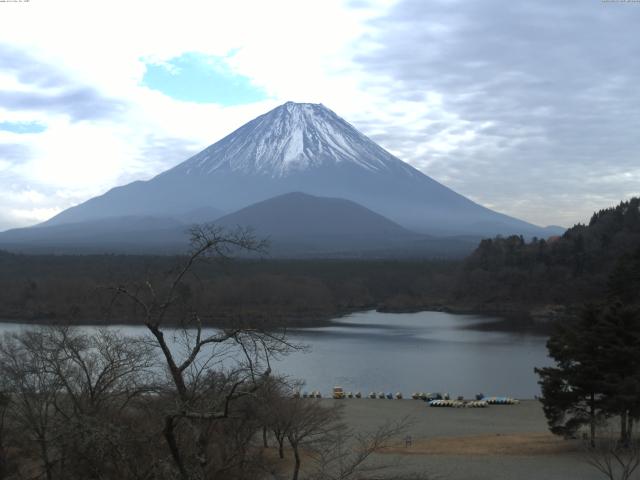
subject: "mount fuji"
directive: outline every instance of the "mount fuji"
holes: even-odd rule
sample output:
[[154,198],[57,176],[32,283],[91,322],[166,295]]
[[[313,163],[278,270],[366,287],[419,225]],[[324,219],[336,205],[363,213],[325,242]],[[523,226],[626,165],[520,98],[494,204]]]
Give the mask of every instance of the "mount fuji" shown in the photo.
[[[56,232],[64,231],[64,225],[77,227],[81,223],[137,217],[169,219],[187,224],[195,221],[214,220],[219,217],[280,195],[297,192],[323,198],[344,199],[358,204],[413,232],[439,236],[493,236],[497,234],[519,234],[544,237],[556,233],[556,229],[543,228],[485,208],[448,188],[392,155],[322,104],[288,102],[251,121],[189,159],[147,181],[138,181],[114,188],[106,193],[66,210],[34,228],[20,230],[45,236],[48,228],[56,227]],[[9,232],[13,240],[20,239],[20,234],[15,231]]]

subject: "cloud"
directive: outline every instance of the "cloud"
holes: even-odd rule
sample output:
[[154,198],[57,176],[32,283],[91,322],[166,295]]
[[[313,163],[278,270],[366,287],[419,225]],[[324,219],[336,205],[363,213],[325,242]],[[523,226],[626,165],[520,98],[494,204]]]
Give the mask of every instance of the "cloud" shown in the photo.
[[124,110],[124,103],[106,99],[92,88],[84,87],[71,87],[60,92],[52,93],[9,91],[0,91],[0,107],[10,110],[31,111],[40,111],[45,110],[51,113],[59,113],[68,115],[74,121],[89,120],[107,118],[111,118]]
[[0,143],[0,161],[5,161],[7,166],[22,162],[29,158],[30,154],[30,149],[26,146],[21,144],[9,143]]
[[74,121],[109,118],[123,112],[126,106],[124,102],[106,97],[93,88],[85,85],[79,85],[73,80],[66,76],[57,68],[35,59],[25,52],[4,44],[0,44],[0,68],[6,74],[12,74],[21,85],[21,89],[10,90],[4,89],[0,92],[0,108],[10,110],[58,113],[67,115]]
[[144,144],[140,152],[140,157],[153,165],[155,171],[163,171],[172,167],[192,156],[200,151],[201,146],[191,141],[179,138],[161,137],[150,133],[145,139]]
[[26,208],[13,208],[0,212],[0,231],[4,231],[8,229],[26,227],[38,223],[40,223],[60,213],[61,209],[54,207],[44,207],[42,208],[32,207]]
[[[634,5],[617,5],[578,1],[506,2],[495,0],[479,2],[402,0],[384,17],[373,21],[370,41],[378,47],[355,58],[368,74],[367,86],[393,98],[424,106],[418,125],[388,126],[376,137],[437,179],[489,206],[542,223],[550,221],[570,224],[595,209],[640,192],[635,179],[640,157],[637,147],[637,127],[640,121],[640,92],[637,88],[640,65],[632,60],[640,55],[640,41],[635,31],[640,18],[640,8]],[[427,96],[436,94],[441,104],[428,106]]]
[[5,174],[0,167],[0,182],[3,187],[0,191],[0,203],[3,207],[0,211],[0,231],[10,228],[28,226],[45,220],[60,212],[60,207],[53,207],[49,205],[49,197],[52,192],[47,189],[39,190],[31,187],[23,182],[18,178],[14,176]]
[[[640,93],[634,84],[639,75],[640,40],[634,33],[640,18],[638,5],[579,0],[526,2],[439,0],[329,0],[314,3],[285,0],[262,2],[239,0],[220,5],[203,0],[190,0],[183,6],[149,0],[130,2],[91,2],[64,0],[65,9],[57,2],[30,2],[26,8],[6,10],[0,18],[0,122],[34,122],[47,127],[42,133],[16,134],[0,130],[0,191],[39,191],[48,198],[37,204],[26,196],[1,197],[3,212],[13,211],[12,221],[23,226],[30,209],[63,209],[125,182],[149,178],[174,165],[285,100],[322,102],[390,151],[445,184],[483,204],[533,222],[570,224],[589,218],[591,212],[638,192],[640,161],[636,142],[640,111]],[[266,99],[245,104],[197,103],[203,98],[170,96],[144,84],[147,65],[172,66],[171,60],[185,56],[224,59],[225,72],[265,93]]]
[[69,81],[67,77],[57,69],[45,63],[36,60],[23,50],[19,49],[7,44],[0,44],[0,67],[4,72],[13,73],[19,82],[45,88],[67,87]]

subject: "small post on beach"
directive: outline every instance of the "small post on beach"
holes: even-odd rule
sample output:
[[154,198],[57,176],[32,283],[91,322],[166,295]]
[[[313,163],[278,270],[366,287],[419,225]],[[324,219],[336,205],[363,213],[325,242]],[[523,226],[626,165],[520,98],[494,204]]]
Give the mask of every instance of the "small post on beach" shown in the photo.
[[409,435],[408,435],[404,437],[405,443],[405,448],[411,447],[412,445],[412,437]]

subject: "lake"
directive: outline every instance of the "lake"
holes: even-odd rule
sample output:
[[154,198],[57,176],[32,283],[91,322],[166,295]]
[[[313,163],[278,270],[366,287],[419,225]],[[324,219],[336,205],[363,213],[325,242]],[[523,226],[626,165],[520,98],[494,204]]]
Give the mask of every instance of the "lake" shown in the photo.
[[[347,391],[360,391],[365,394],[371,391],[402,392],[406,396],[415,391],[449,393],[453,396],[462,395],[469,397],[481,392],[487,395],[503,395],[521,398],[532,398],[540,393],[533,367],[549,365],[545,347],[546,337],[516,332],[492,331],[473,328],[495,320],[491,317],[472,315],[457,315],[440,312],[426,312],[394,314],[369,311],[354,314],[337,319],[327,326],[290,330],[289,339],[309,346],[308,351],[293,353],[274,364],[274,372],[306,380],[305,390],[320,390],[326,397],[334,385],[340,385]],[[146,334],[144,327],[117,327],[127,334]],[[0,324],[0,332],[24,328],[20,323]]]
[[456,315],[440,312],[429,312],[394,314],[371,311],[351,315],[337,320],[330,326],[292,331],[291,338],[310,345],[312,352],[292,354],[282,362],[280,369],[292,376],[307,379],[307,390],[329,391],[333,385],[340,385],[348,391],[368,391],[402,392],[406,395],[414,391],[439,392],[469,396],[482,392],[488,395],[509,395],[521,398],[531,398],[540,393],[533,367],[548,365],[550,361],[546,353],[546,337],[512,332],[477,330],[473,327],[496,319],[472,315]]

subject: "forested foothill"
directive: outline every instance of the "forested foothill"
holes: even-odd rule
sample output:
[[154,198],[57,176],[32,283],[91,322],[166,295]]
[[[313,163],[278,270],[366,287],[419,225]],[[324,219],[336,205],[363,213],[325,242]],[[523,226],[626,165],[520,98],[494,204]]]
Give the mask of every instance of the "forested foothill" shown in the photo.
[[[463,312],[494,313],[508,318],[544,321],[575,316],[585,302],[605,299],[609,275],[615,268],[628,268],[632,278],[640,247],[640,199],[635,198],[595,213],[587,225],[577,224],[560,237],[526,240],[521,236],[500,237],[482,240],[477,248],[467,259],[460,261],[434,260],[270,259],[266,249],[263,259],[225,261],[213,260],[196,266],[181,288],[182,298],[197,303],[206,324],[226,324],[243,318],[280,324],[311,324],[357,310],[408,311],[426,309],[441,309]],[[184,257],[105,255],[23,255],[0,252],[0,319],[76,323],[126,323],[136,321],[137,311],[129,305],[111,303],[109,286],[162,276],[180,264]],[[181,318],[171,318],[178,324]]]
[[638,286],[638,265],[640,254],[640,198],[633,198],[614,207],[601,210],[594,213],[588,225],[579,224],[567,230],[562,236],[545,239],[533,239],[527,243],[522,237],[515,236],[483,240],[475,251],[463,264],[456,277],[453,305],[463,303],[480,309],[495,306],[496,310],[529,312],[547,318],[574,316],[579,313],[585,303],[603,301],[607,298],[609,278],[614,270],[626,271],[626,277],[619,275],[616,281],[625,282],[619,287],[633,293],[633,285]]

